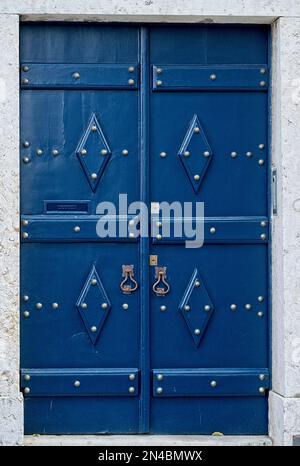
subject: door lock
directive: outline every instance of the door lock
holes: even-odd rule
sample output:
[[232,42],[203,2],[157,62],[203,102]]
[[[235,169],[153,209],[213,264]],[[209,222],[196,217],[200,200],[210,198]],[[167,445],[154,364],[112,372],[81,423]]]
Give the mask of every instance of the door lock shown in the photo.
[[138,287],[138,283],[137,282],[134,278],[134,271],[133,273],[134,266],[132,265],[122,265],[122,275],[123,279],[120,284],[121,291],[125,294],[130,294],[135,291],[136,291]]
[[152,289],[157,296],[164,296],[170,291],[170,287],[166,280],[167,276],[167,268],[165,267],[155,267],[155,276],[156,280],[152,287]]

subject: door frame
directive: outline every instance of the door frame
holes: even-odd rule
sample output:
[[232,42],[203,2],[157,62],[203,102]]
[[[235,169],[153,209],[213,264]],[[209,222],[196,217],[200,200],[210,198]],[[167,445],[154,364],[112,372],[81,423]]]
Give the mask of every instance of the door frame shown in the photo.
[[300,245],[296,234],[300,232],[300,220],[296,215],[300,210],[297,173],[300,169],[297,153],[300,142],[300,122],[297,116],[300,90],[300,83],[294,78],[300,75],[300,52],[299,47],[300,11],[292,7],[284,8],[284,1],[278,3],[278,14],[274,15],[270,5],[257,10],[257,15],[253,17],[252,8],[241,13],[238,0],[231,10],[224,13],[224,9],[197,6],[195,1],[185,1],[181,13],[174,12],[171,1],[166,4],[163,16],[158,5],[136,7],[133,3],[122,9],[126,14],[110,15],[109,11],[121,11],[120,2],[113,2],[120,7],[114,9],[109,1],[100,13],[96,8],[87,15],[84,3],[75,5],[71,13],[61,4],[60,11],[50,8],[47,13],[25,1],[19,9],[3,5],[0,10],[1,51],[6,58],[2,68],[0,104],[2,108],[0,119],[0,128],[7,139],[0,144],[3,155],[3,172],[5,176],[1,185],[0,210],[5,219],[3,235],[4,252],[0,253],[2,263],[7,272],[0,275],[2,300],[9,312],[1,313],[0,321],[3,328],[0,335],[0,342],[3,349],[2,361],[7,374],[1,386],[0,420],[4,422],[0,437],[5,444],[23,444],[23,401],[19,389],[19,236],[18,232],[19,178],[19,54],[18,46],[19,21],[109,21],[142,23],[160,21],[166,23],[232,23],[272,24],[272,89],[271,93],[272,111],[272,129],[270,133],[272,166],[277,169],[277,215],[272,215],[272,275],[271,282],[273,317],[272,349],[273,389],[270,393],[269,403],[270,415],[269,432],[275,444],[292,444],[293,435],[300,434],[300,400],[297,396],[300,390],[300,327],[297,308],[298,292],[296,282],[300,278]]

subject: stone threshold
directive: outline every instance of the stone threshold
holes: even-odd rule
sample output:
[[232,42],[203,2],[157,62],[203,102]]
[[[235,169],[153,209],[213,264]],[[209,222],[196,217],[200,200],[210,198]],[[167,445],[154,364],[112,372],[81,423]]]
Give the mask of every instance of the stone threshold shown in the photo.
[[195,435],[60,435],[28,435],[24,437],[24,446],[96,446],[100,447],[105,446],[180,446],[272,446],[272,440],[267,436],[217,436]]

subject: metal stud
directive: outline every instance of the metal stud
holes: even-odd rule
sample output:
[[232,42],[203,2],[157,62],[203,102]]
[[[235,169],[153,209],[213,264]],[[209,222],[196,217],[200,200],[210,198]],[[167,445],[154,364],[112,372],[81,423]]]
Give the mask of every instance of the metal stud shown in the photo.
[[251,304],[245,304],[245,309],[247,310],[251,310],[252,307]]
[[260,226],[262,227],[266,227],[267,226],[267,222],[265,221],[261,221]]
[[25,374],[24,376],[24,380],[26,381],[30,381],[31,378],[29,374]]
[[157,68],[156,73],[158,74],[162,74],[163,71],[162,68]]
[[199,181],[200,179],[200,177],[197,173],[195,176],[194,174],[194,179],[195,181]]
[[257,316],[261,318],[261,317],[265,316],[264,315],[263,311],[259,311],[257,314]]
[[265,392],[265,388],[263,387],[259,387],[259,393],[264,394]]
[[265,68],[261,68],[260,71],[261,74],[265,74],[266,73],[266,69]]
[[128,72],[133,73],[135,69],[133,66],[131,66],[128,68]]
[[102,149],[101,152],[102,155],[107,155],[108,151],[106,149]]
[[78,72],[74,72],[73,75],[74,80],[75,79],[79,79],[80,77],[80,73]]
[[129,85],[134,85],[135,83],[136,82],[132,79],[129,79],[128,82]]
[[216,228],[215,227],[211,227],[210,229],[210,233],[213,234],[217,233],[216,232]]
[[265,235],[264,233],[260,235],[260,237],[262,240],[266,240],[266,233]]
[[104,303],[101,304],[102,309],[107,309],[108,305],[105,301]]
[[79,380],[75,380],[74,385],[74,387],[78,388],[79,386],[80,388],[80,381]]
[[75,226],[74,228],[74,232],[78,233],[79,231],[80,233],[80,226]]
[[198,127],[194,127],[194,133],[199,134],[200,132],[200,128]]
[[24,317],[27,318],[30,316],[30,312],[28,311],[24,311],[23,314]]
[[93,286],[97,285],[97,281],[94,277],[91,281],[91,283]]
[[205,158],[206,156],[206,158],[210,156],[210,152],[209,151],[205,151],[203,154]]
[[163,374],[157,374],[157,379],[158,381],[162,381],[163,379]]
[[134,388],[133,386],[129,387],[129,391],[128,389],[129,393],[134,393],[135,391],[135,387]]
[[205,311],[208,312],[209,312],[211,308],[210,307],[209,305],[205,305],[204,308]]
[[42,303],[36,303],[36,309],[40,310],[41,308],[42,310],[43,304]]
[[96,132],[97,130],[97,126],[96,125],[92,125],[91,130],[92,132]]
[[262,87],[266,86],[266,82],[265,81],[261,81],[260,84],[261,88]]
[[23,159],[23,163],[27,164],[27,163],[31,162],[30,161],[29,157],[25,156],[26,157],[23,157],[22,161]]
[[167,308],[165,305],[161,305],[163,306],[160,306],[160,311],[164,312],[165,310],[166,312]]
[[156,83],[157,86],[161,86],[163,84],[161,80],[157,80]]
[[162,394],[163,392],[163,388],[161,387],[157,387],[156,392],[158,394]]
[[237,152],[233,151],[231,153],[231,157],[234,158],[238,157],[237,156]]
[[210,80],[213,80],[211,81],[216,80],[216,78],[217,78],[215,74],[211,74],[210,76]]
[[162,227],[162,222],[161,221],[157,221],[156,224],[157,227]]
[[97,331],[97,327],[96,326],[92,326],[91,328],[91,332],[94,333],[98,332]]
[[89,306],[85,303],[82,303],[81,306],[82,309],[87,309],[88,307]]
[[36,150],[36,155],[41,156],[43,154],[43,150],[39,148],[37,149]]
[[196,286],[194,287],[200,287],[200,281],[198,280],[196,280],[194,285]]
[[251,158],[253,154],[251,153],[253,152],[250,151],[246,152],[246,156],[249,158]]
[[264,161],[263,159],[259,159],[258,164],[261,166],[263,166],[265,162]]
[[127,151],[129,150],[126,149],[122,150],[122,154],[123,156],[127,156],[129,152]]
[[230,308],[232,311],[236,311],[237,309],[237,305],[235,304],[231,304]]
[[190,156],[190,152],[188,151],[184,151],[184,155],[185,157],[189,157]]
[[258,146],[260,150],[264,150],[265,146],[262,142],[261,144],[258,145],[260,146]]
[[23,301],[26,302],[30,301],[29,300],[29,296],[28,295],[24,295],[23,297]]
[[124,310],[128,310],[129,306],[127,303],[123,303],[122,307]]
[[25,387],[24,389],[24,393],[27,394],[31,393],[30,392],[30,388],[29,387]]
[[55,150],[52,150],[52,155],[54,156],[58,156],[59,155],[59,151],[57,149],[53,149]]
[[30,146],[30,142],[28,141],[23,141],[23,147],[25,148],[29,148]]
[[82,149],[81,151],[81,155],[83,156],[87,155],[87,150],[86,149]]
[[262,296],[258,296],[257,300],[258,298],[258,302],[263,302],[264,301],[264,297]]
[[212,388],[216,388],[217,384],[218,383],[214,380],[213,379],[210,383],[210,385]]
[[58,309],[59,308],[59,304],[55,302],[53,303],[52,304],[52,308],[54,309]]
[[94,180],[98,179],[97,178],[97,174],[96,173],[92,173],[91,175],[91,179]]
[[133,373],[128,376],[128,377],[130,381],[136,380],[135,379],[135,373],[134,375]]
[[135,237],[135,234],[132,232],[129,233],[129,238],[132,239],[136,238]]
[[29,235],[27,232],[23,232],[22,235],[23,238],[26,239],[30,236]]
[[189,310],[190,312],[190,306],[189,305],[185,305],[184,308],[184,310],[188,312]]
[[160,155],[161,158],[165,158],[167,155],[167,153],[165,152],[161,152]]
[[260,374],[259,376],[259,380],[264,381],[266,377],[265,374]]
[[28,226],[29,223],[28,220],[22,220],[22,224],[24,227]]
[[134,226],[135,222],[132,218],[128,223],[130,227],[131,226]]
[[194,334],[198,336],[199,334],[200,336],[201,330],[198,328],[197,328],[194,330]]
[[161,240],[162,239],[162,235],[161,234],[157,234],[156,237],[157,240]]
[[27,65],[23,65],[22,68],[23,73],[24,72],[28,72],[29,70],[29,66]]
[[22,84],[26,85],[29,84],[29,80],[27,78],[23,78],[22,80]]

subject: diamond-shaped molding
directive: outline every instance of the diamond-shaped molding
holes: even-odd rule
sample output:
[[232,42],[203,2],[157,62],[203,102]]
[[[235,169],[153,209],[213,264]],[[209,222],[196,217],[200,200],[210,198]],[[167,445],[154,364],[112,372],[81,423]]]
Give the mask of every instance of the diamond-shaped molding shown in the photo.
[[80,140],[76,150],[76,154],[84,171],[92,190],[95,191],[102,176],[111,154],[111,150],[101,128],[100,124],[95,114],[93,112],[86,129]]
[[195,192],[198,193],[199,189],[212,158],[213,154],[197,115],[194,114],[180,148],[178,154],[187,175]]
[[198,347],[203,336],[210,318],[214,310],[214,307],[203,282],[197,269],[195,268],[192,274],[179,306],[179,308],[184,318],[195,345]]
[[92,343],[95,345],[101,332],[103,326],[111,307],[111,305],[95,266],[93,266],[84,285],[77,302],[76,305]]

